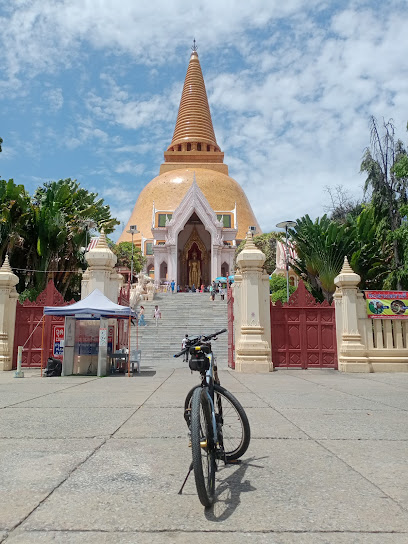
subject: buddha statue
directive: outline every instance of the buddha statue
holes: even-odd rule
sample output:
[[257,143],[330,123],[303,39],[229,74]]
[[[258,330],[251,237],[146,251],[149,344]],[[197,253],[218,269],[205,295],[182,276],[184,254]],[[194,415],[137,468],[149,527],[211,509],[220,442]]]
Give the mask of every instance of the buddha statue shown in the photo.
[[189,284],[190,286],[195,285],[193,286],[197,287],[200,285],[201,275],[201,269],[200,262],[197,258],[197,253],[194,251],[188,265],[189,271]]

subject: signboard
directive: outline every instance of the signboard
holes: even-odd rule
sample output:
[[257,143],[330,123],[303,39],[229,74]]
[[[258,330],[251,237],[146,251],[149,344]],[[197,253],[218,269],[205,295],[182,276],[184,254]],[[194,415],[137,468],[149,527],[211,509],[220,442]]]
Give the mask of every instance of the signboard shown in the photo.
[[53,328],[53,356],[59,357],[63,356],[64,340],[64,329],[65,329],[64,325],[54,325]]
[[106,347],[107,345],[107,332],[108,332],[106,328],[100,328],[99,333],[99,346],[102,347]]
[[408,318],[408,292],[400,291],[365,291],[365,295],[367,308],[367,314],[369,318],[388,319],[403,319]]
[[116,328],[112,325],[111,324],[108,328],[108,352],[113,353],[114,337],[114,328]]

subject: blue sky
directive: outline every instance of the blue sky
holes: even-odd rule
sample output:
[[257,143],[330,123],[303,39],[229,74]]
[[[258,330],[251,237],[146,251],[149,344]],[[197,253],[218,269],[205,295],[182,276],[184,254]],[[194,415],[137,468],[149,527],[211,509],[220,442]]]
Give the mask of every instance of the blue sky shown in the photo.
[[0,176],[24,184],[31,193],[44,181],[71,177],[79,180],[84,187],[99,192],[119,220],[126,223],[140,190],[156,175],[172,137],[193,37],[197,40],[216,136],[230,168],[230,174],[243,186],[263,231],[273,230],[278,221],[297,218],[307,213],[314,217],[323,213],[330,200],[323,187],[340,185],[353,196],[361,197],[364,178],[359,172],[362,154],[369,141],[369,115],[394,119],[398,136],[407,143],[408,97],[408,3],[404,0],[364,1],[276,0],[171,2],[155,0],[145,3],[128,0],[72,0],[66,1],[0,0],[0,136],[5,140],[0,158]]

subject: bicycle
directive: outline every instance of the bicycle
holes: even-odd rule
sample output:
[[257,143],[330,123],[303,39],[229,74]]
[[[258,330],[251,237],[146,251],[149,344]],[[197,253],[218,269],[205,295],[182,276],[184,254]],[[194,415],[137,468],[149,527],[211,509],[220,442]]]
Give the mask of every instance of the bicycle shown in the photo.
[[198,496],[204,507],[209,507],[214,503],[215,489],[215,473],[217,469],[217,462],[222,461],[226,464],[239,462],[238,460],[247,450],[250,440],[250,425],[245,411],[235,396],[220,385],[216,361],[212,351],[211,340],[216,340],[219,334],[226,332],[226,328],[209,335],[190,338],[185,348],[173,357],[178,357],[186,353],[190,355],[189,368],[193,371],[198,371],[201,376],[201,384],[192,388],[186,396],[184,408],[184,417],[189,430],[192,452],[192,461],[187,475],[179,492],[181,494],[190,474],[193,469]]

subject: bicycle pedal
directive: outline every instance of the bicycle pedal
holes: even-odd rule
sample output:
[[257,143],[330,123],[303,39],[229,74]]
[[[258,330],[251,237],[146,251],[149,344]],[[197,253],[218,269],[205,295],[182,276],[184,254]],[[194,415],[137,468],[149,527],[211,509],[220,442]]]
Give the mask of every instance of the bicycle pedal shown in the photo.
[[226,464],[240,464],[243,462],[239,459],[235,459],[237,460],[230,460],[226,461]]

